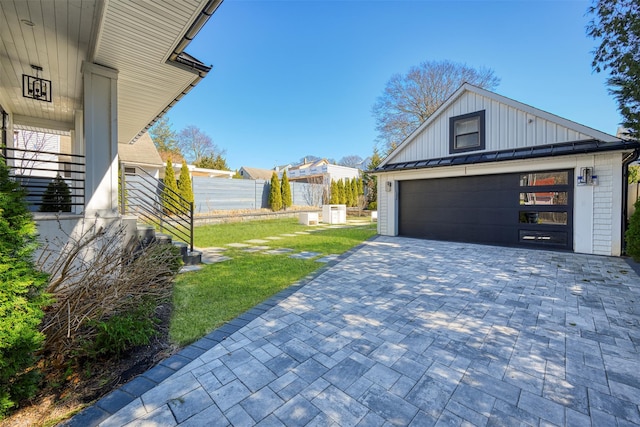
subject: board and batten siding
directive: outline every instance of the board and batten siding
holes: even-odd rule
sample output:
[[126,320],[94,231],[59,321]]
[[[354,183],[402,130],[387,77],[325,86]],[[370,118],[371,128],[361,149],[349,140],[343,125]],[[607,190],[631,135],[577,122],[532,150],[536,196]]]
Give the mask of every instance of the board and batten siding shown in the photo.
[[593,139],[593,137],[569,128],[540,116],[535,115],[530,112],[472,92],[465,92],[419,134],[414,136],[413,140],[399,152],[394,155],[392,162],[397,163],[450,156],[449,149],[449,118],[478,111],[485,110],[485,151],[495,151],[516,148],[544,145],[555,143]]

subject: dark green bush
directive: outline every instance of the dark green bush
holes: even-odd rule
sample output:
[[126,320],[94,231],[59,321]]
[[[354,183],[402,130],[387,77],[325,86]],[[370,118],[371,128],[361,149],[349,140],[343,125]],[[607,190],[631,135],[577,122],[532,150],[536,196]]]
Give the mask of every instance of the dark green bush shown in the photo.
[[638,199],[634,205],[635,209],[634,213],[630,219],[629,225],[625,234],[626,242],[626,250],[627,254],[631,256],[635,261],[640,262],[640,199]]
[[97,332],[93,341],[87,343],[85,348],[86,354],[92,357],[115,355],[119,356],[132,347],[149,344],[151,338],[157,334],[156,325],[156,320],[154,316],[156,305],[153,301],[148,300],[136,308],[128,312],[116,314],[105,320],[95,321],[89,322],[88,326],[96,329]]
[[43,316],[42,308],[47,301],[41,291],[46,282],[46,276],[36,269],[31,258],[36,247],[35,240],[36,228],[25,202],[25,194],[15,182],[11,181],[4,159],[0,158],[0,419],[22,399],[35,394],[38,374],[34,367],[36,361],[35,353],[40,347],[44,337],[38,329]]
[[40,208],[41,212],[71,212],[71,192],[68,185],[60,175],[57,175],[56,178],[49,183],[42,197],[42,204]]

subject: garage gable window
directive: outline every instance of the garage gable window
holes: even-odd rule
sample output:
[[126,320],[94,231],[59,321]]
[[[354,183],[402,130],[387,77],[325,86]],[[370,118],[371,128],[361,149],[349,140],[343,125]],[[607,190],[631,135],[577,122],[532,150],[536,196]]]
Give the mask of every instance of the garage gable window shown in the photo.
[[450,154],[479,150],[485,149],[485,110],[480,111],[450,118],[449,135],[450,133]]

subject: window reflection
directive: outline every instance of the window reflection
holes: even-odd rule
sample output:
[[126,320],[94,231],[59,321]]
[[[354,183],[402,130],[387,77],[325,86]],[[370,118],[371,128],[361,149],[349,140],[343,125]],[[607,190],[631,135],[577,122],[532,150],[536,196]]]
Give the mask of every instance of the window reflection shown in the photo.
[[568,171],[556,171],[554,172],[539,172],[524,174],[520,174],[520,186],[541,186],[564,185],[568,185]]
[[528,211],[519,211],[519,222],[522,223],[534,224],[557,225],[567,225],[567,221],[568,217],[567,212],[550,212]]
[[520,205],[568,205],[568,192],[528,192],[526,193],[520,193]]

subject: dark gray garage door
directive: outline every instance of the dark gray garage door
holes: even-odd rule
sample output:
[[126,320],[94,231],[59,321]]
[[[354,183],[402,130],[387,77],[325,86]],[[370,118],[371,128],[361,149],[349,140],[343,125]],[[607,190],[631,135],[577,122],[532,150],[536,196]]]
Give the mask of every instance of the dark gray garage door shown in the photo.
[[538,172],[404,181],[399,181],[399,235],[431,239],[515,246],[542,246],[573,250],[572,224],[573,184],[572,170]]

